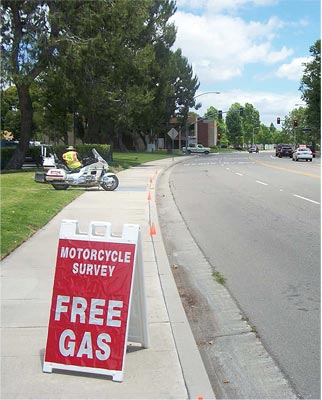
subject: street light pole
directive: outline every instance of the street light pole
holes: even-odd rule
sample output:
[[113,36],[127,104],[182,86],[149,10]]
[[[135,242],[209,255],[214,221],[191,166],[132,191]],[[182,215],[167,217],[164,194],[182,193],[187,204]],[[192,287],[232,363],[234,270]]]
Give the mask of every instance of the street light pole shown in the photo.
[[194,96],[193,100],[194,99],[198,97],[208,94],[219,94],[222,92],[216,91],[208,91],[210,92],[205,92],[195,96]]

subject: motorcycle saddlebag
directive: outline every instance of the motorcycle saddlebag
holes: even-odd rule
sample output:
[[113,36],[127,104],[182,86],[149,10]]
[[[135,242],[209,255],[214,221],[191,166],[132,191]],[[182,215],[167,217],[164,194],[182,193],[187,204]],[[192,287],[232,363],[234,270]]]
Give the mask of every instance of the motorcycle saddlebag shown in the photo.
[[50,169],[46,174],[45,178],[47,182],[56,181],[62,181],[66,179],[66,173],[64,170],[60,169]]

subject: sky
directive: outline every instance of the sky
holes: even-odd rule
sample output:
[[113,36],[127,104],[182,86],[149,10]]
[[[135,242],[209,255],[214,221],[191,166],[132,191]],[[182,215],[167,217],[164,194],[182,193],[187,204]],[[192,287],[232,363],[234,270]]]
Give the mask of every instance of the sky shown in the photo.
[[[304,68],[303,64],[311,60],[310,48],[320,37],[320,0],[176,0],[177,11],[171,19],[177,27],[177,37],[173,49],[181,48],[183,54],[187,59],[200,83],[196,96],[203,94],[195,100],[203,105],[196,111],[201,117],[211,105],[219,110],[228,111],[233,103],[238,102],[242,105],[250,103],[259,111],[261,123],[269,126],[272,122],[278,128],[276,121],[277,115],[283,119],[295,108],[305,104],[301,98],[300,86]],[[211,91],[220,93],[202,94]]]

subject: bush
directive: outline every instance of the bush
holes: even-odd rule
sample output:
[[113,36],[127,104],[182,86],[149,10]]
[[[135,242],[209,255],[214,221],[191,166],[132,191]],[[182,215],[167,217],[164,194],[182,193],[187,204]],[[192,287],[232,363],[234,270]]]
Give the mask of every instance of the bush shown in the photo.
[[15,147],[1,147],[1,169],[4,169],[8,162],[11,158],[15,150]]
[[[110,145],[97,144],[83,144],[75,146],[77,151],[81,157],[91,157],[92,155],[91,149],[95,148],[104,159],[109,163],[112,161],[112,154]],[[31,146],[28,150],[26,155],[26,159],[34,162],[40,166],[42,165],[41,154],[41,146]],[[4,169],[10,159],[15,151],[15,147],[1,147],[1,169]],[[56,154],[59,159],[62,159],[62,155],[66,150],[66,145],[54,145],[53,150]]]
[[[111,147],[110,145],[102,144],[83,144],[79,145],[75,145],[75,148],[78,153],[82,158],[87,157],[92,157],[92,149],[96,149],[98,152],[102,157],[104,159],[108,162],[112,161],[112,156]],[[53,145],[53,150],[56,154],[59,159],[62,159],[62,155],[66,152],[66,145]]]
[[32,146],[31,148],[30,146],[26,154],[26,160],[28,157],[31,161],[36,163],[38,167],[39,166],[43,165],[42,164],[41,150],[40,146]]

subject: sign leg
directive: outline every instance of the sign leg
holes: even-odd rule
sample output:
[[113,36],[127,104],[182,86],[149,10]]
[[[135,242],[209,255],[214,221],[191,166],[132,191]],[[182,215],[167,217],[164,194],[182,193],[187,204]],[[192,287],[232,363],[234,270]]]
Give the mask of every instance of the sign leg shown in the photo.
[[43,365],[43,372],[48,373],[52,373],[52,367],[50,363],[44,362]]

